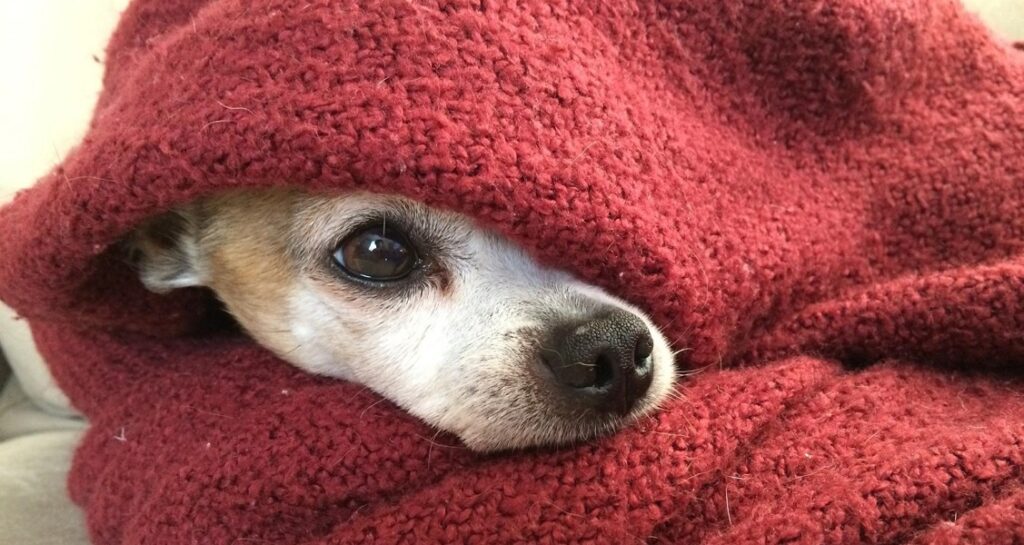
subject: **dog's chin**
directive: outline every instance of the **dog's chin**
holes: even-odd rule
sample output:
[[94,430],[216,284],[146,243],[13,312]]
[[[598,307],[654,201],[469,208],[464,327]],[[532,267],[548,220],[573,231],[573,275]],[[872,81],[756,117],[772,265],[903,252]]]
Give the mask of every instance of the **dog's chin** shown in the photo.
[[[528,388],[529,380],[518,381],[518,388],[504,381],[490,383],[485,377],[476,382],[477,386],[449,399],[459,399],[459,404],[433,414],[420,413],[420,417],[437,428],[457,436],[468,449],[483,453],[489,453],[537,448],[570,448],[595,439],[617,433],[652,415],[670,398],[675,378],[675,370],[667,343],[659,343],[655,350],[655,373],[649,391],[637,401],[632,410],[623,414],[568,407],[563,400],[551,397],[551,390],[533,385]],[[418,412],[410,406],[414,415]]]
[[471,424],[447,430],[457,436],[468,449],[482,453],[490,453],[539,448],[570,448],[626,430],[638,422],[653,415],[668,398],[670,384],[661,391],[644,397],[628,414],[622,415],[586,411],[575,415],[566,415],[556,408],[541,409],[528,417],[507,415],[504,419],[489,417],[473,419]]
[[528,422],[508,422],[502,425],[471,427],[455,432],[464,445],[473,452],[490,453],[540,448],[571,448],[598,438],[614,434],[628,427],[654,410],[654,406],[634,411],[624,416],[610,415],[594,415],[580,419],[571,419],[554,417],[546,421]]

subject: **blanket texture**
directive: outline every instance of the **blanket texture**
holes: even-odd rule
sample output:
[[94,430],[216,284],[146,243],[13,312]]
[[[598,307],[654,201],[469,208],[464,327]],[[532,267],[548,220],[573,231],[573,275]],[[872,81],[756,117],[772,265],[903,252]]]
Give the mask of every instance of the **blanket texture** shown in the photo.
[[[593,1],[521,0],[137,0],[125,13],[108,49],[105,87],[85,141],[53,172],[0,211],[0,296],[28,319],[57,380],[93,424],[75,459],[69,490],[86,511],[93,540],[102,544],[581,543],[1021,543],[1024,531],[1024,203],[1024,54],[993,38],[956,3],[944,0]],[[160,296],[146,292],[121,258],[118,241],[146,216],[225,188],[291,185],[326,192],[357,188],[401,194],[465,213],[515,240],[538,258],[620,295],[649,312],[678,349],[681,367],[703,372],[680,378],[678,399],[630,430],[584,445],[506,455],[477,456],[357,386],[302,374],[217,322],[211,294],[191,289]]]

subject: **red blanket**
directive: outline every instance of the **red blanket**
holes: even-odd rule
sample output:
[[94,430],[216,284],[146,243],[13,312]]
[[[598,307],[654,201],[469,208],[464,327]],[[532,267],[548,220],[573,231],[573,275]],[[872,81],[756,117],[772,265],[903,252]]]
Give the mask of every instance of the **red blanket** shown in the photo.
[[[819,0],[567,2],[542,0],[139,0],[127,10],[108,50],[105,89],[86,140],[51,174],[0,212],[0,297],[26,316],[61,386],[93,424],[73,463],[70,493],[86,510],[93,539],[102,544],[551,543],[1020,543],[1024,535],[1024,270],[1024,59],[949,0]],[[117,243],[139,221],[172,205],[233,186],[301,185],[314,192],[359,188],[398,193],[469,214],[514,239],[544,262],[564,267],[648,310],[681,352],[679,365],[704,372],[680,379],[679,396],[662,413],[610,438],[571,448],[479,457],[354,385],[305,375],[215,324],[209,293],[188,290],[160,296],[145,292],[121,258]]]

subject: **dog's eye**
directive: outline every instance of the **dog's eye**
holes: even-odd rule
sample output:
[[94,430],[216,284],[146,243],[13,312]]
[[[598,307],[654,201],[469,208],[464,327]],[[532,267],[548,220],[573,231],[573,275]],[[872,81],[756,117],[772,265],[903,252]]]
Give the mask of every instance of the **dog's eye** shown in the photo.
[[395,229],[385,229],[380,225],[361,229],[346,237],[333,254],[333,260],[347,273],[358,278],[375,281],[392,281],[404,278],[413,270],[417,261],[417,256],[414,248],[402,233]]

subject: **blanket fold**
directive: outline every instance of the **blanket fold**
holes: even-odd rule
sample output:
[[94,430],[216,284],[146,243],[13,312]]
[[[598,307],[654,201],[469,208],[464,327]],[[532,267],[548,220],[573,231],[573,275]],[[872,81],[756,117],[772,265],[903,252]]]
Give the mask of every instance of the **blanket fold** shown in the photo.
[[[92,538],[101,544],[580,543],[1014,543],[1024,540],[1024,261],[1024,58],[949,0],[514,2],[487,0],[135,0],[125,13],[107,51],[104,89],[87,136],[56,170],[0,210],[0,297],[27,318],[57,381],[92,424],[74,462],[69,490],[87,512]],[[228,188],[292,186],[327,193],[356,189],[395,193],[461,212],[510,237],[537,258],[621,296],[648,312],[680,353],[680,393],[660,413],[612,437],[568,448],[479,457],[356,385],[305,375],[216,323],[217,303],[203,289],[149,294],[122,259],[120,242],[143,218]]]

